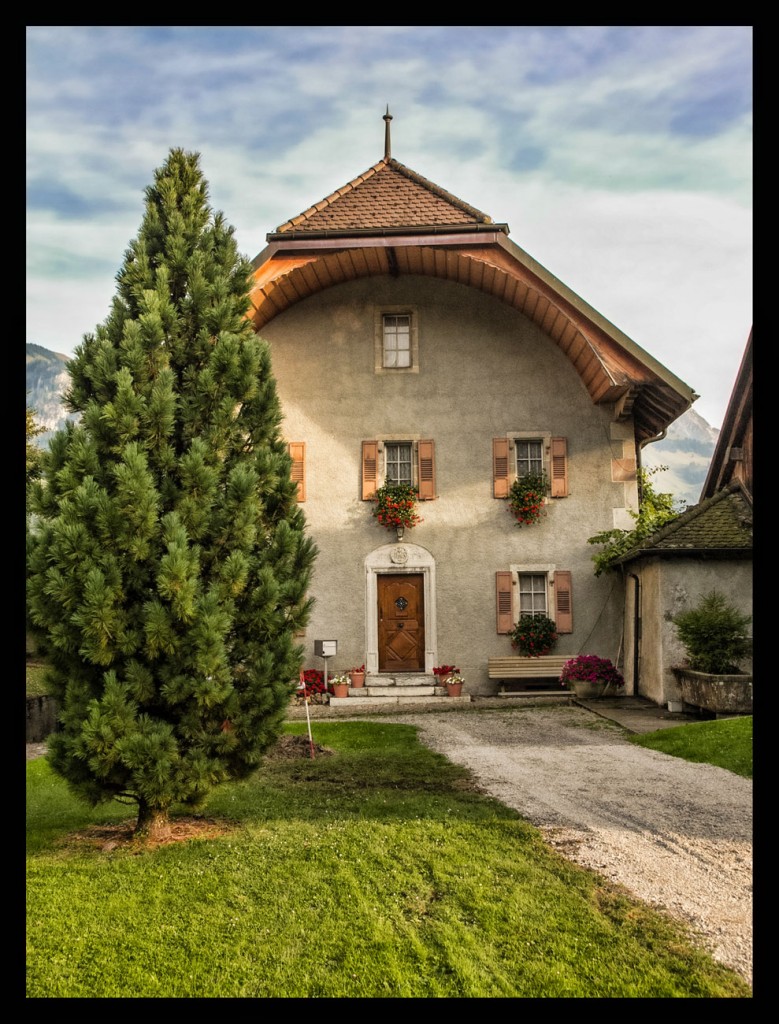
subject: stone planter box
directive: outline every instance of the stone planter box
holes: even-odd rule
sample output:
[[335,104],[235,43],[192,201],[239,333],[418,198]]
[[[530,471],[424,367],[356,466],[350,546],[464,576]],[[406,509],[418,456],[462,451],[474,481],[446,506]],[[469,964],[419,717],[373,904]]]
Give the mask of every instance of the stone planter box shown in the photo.
[[721,714],[753,714],[753,678],[751,674],[728,674],[718,675],[700,672],[680,667],[673,667],[673,671],[680,686],[682,701],[686,704],[711,712]]

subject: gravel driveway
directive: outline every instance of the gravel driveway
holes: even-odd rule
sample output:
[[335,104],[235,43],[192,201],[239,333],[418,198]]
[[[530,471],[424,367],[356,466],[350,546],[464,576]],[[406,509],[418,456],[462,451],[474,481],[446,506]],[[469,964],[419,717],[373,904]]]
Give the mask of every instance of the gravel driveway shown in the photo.
[[483,791],[518,812],[542,831],[547,842],[568,858],[623,885],[643,901],[687,922],[716,959],[739,973],[752,985],[752,781],[711,765],[692,763],[631,744],[622,728],[573,705],[505,712],[404,714],[385,716],[381,719],[418,726],[420,740],[452,761],[470,768]]

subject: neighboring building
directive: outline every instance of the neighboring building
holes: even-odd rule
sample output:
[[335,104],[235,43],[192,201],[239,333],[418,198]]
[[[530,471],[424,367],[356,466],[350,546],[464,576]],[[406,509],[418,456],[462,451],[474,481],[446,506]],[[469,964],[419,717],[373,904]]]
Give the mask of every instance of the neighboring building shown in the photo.
[[706,480],[701,493],[701,500],[706,499],[734,480],[740,481],[751,502],[752,498],[753,478],[753,376],[752,331],[750,331],[742,360],[733,389]]
[[[753,615],[753,543],[752,500],[753,468],[752,335],[751,331],[699,502],[617,561],[626,582],[625,623],[625,662],[623,670],[629,688],[659,703],[677,704],[682,697],[671,667],[682,663],[685,655],[672,620],[678,613],[696,605],[705,594],[716,589],[742,614]],[[740,668],[752,672],[751,658]]]
[[[507,634],[523,608],[551,615],[560,634],[555,654],[594,653],[617,660],[622,649],[622,578],[617,574],[596,578],[588,538],[610,527],[630,528],[637,501],[636,470],[640,444],[657,436],[692,404],[695,393],[510,240],[507,228],[391,158],[388,111],[383,160],[267,236],[268,245],[256,258],[251,314],[258,333],[269,341],[287,438],[311,535],[319,548],[311,592],[316,604],[305,640],[307,667],[322,667],[313,653],[315,639],[339,641],[330,672],[365,663],[369,673],[430,673],[436,664],[458,664],[470,693],[494,693],[497,685],[487,677],[487,657],[512,653]],[[371,514],[376,487],[392,479],[419,487],[421,523],[399,540],[379,526]],[[551,481],[544,519],[518,529],[507,507],[508,488],[518,473],[541,467]]]

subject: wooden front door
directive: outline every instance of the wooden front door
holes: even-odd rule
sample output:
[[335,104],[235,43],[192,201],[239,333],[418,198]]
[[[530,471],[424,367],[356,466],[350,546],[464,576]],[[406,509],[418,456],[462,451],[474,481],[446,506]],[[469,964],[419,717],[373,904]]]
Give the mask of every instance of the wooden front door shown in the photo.
[[377,578],[378,590],[378,652],[380,672],[423,672],[425,667],[424,606],[424,574],[379,574]]

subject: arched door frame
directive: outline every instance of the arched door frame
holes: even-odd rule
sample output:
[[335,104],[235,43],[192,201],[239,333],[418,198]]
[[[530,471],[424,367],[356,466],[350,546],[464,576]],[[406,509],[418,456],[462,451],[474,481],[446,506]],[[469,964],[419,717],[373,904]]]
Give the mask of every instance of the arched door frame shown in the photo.
[[423,575],[425,628],[425,673],[431,674],[437,658],[436,594],[436,571],[435,560],[429,551],[417,545],[404,542],[384,545],[374,550],[365,558],[366,586],[366,671],[377,675],[379,662],[378,641],[378,576],[385,573],[398,574],[419,574]]

